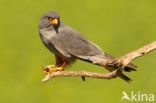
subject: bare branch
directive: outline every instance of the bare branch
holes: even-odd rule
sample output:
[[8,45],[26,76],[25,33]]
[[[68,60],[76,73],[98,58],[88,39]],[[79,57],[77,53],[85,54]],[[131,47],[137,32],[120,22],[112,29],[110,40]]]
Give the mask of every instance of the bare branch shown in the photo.
[[[122,68],[124,68],[126,66],[133,60],[144,55],[153,50],[156,50],[156,41],[155,41],[151,43],[147,45],[146,45],[143,47],[131,52],[126,54],[126,55],[119,57],[120,58],[106,60],[102,62],[96,64],[98,64],[104,66],[111,65],[109,64],[113,65],[117,65],[121,67]],[[47,74],[44,79],[42,79],[43,82],[47,81],[51,78],[56,77],[62,77],[60,76],[68,77],[66,76],[70,77],[68,76],[75,77],[89,77],[96,78],[107,79],[116,78],[114,77],[118,76],[118,70],[115,70],[111,72],[105,74],[92,72],[84,71],[60,71],[51,73],[47,73]]]
[[112,71],[114,72],[105,73],[107,74],[99,73],[84,71],[59,71],[47,74],[43,80],[42,78],[42,82],[48,81],[50,78],[57,77],[83,77],[81,76],[86,77],[96,78],[103,79],[108,79],[115,78],[117,75],[117,70]]
[[133,60],[146,54],[154,50],[156,50],[156,41],[155,41],[151,43],[147,45],[146,45],[143,47],[129,53],[125,55],[120,57],[121,58],[118,58],[117,62],[122,64],[122,68],[124,68],[126,66]]
[[146,54],[154,50],[156,50],[156,41],[155,41],[151,43],[147,45],[146,45],[143,47],[128,53],[127,54],[122,56],[118,58],[112,59],[107,59],[103,61],[99,62],[94,63],[97,64],[98,64],[102,66],[108,66],[106,65],[117,66],[121,66],[119,67],[123,68],[129,64],[133,60]]

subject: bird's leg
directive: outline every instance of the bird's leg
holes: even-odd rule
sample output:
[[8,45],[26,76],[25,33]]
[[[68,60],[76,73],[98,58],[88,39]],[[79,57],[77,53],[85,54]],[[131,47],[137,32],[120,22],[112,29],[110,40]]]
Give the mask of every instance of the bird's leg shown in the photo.
[[62,66],[61,64],[62,70],[60,71],[64,71],[64,67],[66,66],[67,62],[65,62],[67,61],[63,62]]
[[45,74],[50,74],[54,72],[60,71],[64,71],[64,68],[66,64],[66,62],[62,62],[64,63],[60,65],[62,66],[50,65],[48,65],[44,67],[44,70]]
[[62,67],[59,67],[55,65],[48,65],[44,67],[44,70],[45,74],[50,74],[54,72],[61,71],[62,69]]

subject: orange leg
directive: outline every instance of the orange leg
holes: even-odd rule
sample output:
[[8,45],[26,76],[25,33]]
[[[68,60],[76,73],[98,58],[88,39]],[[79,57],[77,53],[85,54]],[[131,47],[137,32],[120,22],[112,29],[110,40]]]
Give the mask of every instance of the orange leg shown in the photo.
[[59,71],[63,71],[65,67],[69,62],[69,60],[65,60],[65,59],[59,56],[55,55],[56,60],[56,64],[54,65],[47,65],[44,70],[46,74],[55,72]]
[[67,63],[65,61],[61,66],[51,65],[49,65],[45,66],[44,70],[45,74],[50,74],[54,72],[60,71],[64,71],[64,68]]
[[61,66],[63,71],[67,63],[66,61],[64,62],[63,63]]

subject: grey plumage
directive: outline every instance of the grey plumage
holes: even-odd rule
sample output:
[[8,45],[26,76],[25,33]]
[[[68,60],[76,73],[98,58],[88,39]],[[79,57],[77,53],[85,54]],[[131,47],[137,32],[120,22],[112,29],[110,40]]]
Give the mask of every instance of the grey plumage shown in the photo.
[[[114,58],[114,57],[105,53],[96,45],[82,36],[80,33],[73,29],[68,26],[61,23],[59,17],[60,17],[57,13],[53,12],[48,12],[42,16],[39,25],[39,30],[40,36],[43,42],[48,49],[56,55],[58,55],[63,58],[73,59],[79,59],[90,62],[94,62],[95,60],[100,61],[104,60],[105,59]],[[58,19],[59,23],[56,25],[52,25],[49,21],[49,17]],[[125,69],[125,71],[134,71],[135,66],[133,64],[129,64]],[[128,81],[132,80],[126,76],[122,74],[120,76],[118,76],[127,81]],[[110,71],[111,71],[115,69],[112,67],[105,67]]]

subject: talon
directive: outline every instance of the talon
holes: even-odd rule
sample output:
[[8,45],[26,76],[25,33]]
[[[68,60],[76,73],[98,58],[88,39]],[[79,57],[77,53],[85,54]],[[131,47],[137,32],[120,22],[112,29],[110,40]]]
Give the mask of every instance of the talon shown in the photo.
[[54,72],[61,71],[65,70],[62,68],[64,67],[58,67],[54,65],[48,65],[44,67],[44,72],[46,75],[50,73],[50,74]]

